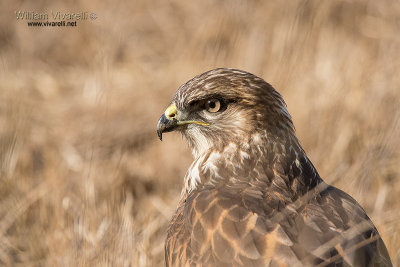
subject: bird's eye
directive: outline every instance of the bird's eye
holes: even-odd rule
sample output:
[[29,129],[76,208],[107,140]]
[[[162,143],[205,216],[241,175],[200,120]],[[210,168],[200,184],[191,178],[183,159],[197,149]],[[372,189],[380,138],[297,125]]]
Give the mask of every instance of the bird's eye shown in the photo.
[[208,112],[213,113],[220,111],[221,107],[221,102],[219,100],[215,99],[210,99],[212,100],[208,100],[205,105],[205,108]]

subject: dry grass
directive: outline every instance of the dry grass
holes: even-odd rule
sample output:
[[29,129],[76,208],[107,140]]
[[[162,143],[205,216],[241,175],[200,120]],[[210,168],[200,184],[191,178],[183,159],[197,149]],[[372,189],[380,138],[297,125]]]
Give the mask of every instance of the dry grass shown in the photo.
[[[293,117],[301,143],[324,179],[351,194],[363,205],[382,234],[394,263],[400,267],[400,57],[400,3],[394,0],[380,1],[196,1],[110,1],[99,4],[92,1],[39,1],[35,3],[9,0],[0,3],[0,265],[21,266],[157,266],[163,265],[163,243],[167,223],[177,203],[184,174],[191,161],[189,150],[177,133],[166,135],[164,143],[159,142],[155,130],[157,120],[179,85],[195,75],[215,67],[234,67],[252,72],[268,81],[283,94]],[[39,11],[82,11],[97,12],[97,21],[79,22],[77,28],[32,28],[15,19],[14,10]]]

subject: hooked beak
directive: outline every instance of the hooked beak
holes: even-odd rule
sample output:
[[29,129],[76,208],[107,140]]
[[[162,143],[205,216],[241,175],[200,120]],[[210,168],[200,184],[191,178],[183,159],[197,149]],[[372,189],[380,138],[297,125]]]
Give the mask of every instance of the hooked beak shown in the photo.
[[175,130],[179,128],[184,125],[191,124],[196,124],[204,126],[208,126],[211,124],[199,121],[182,121],[178,119],[178,111],[176,105],[173,103],[168,107],[164,113],[160,118],[157,124],[157,133],[160,140],[162,141],[162,134],[165,132],[170,132]]
[[177,119],[168,119],[166,115],[164,113],[160,118],[157,125],[157,133],[160,140],[162,141],[162,135],[164,132],[168,132],[172,131],[176,129],[178,125],[177,124]]

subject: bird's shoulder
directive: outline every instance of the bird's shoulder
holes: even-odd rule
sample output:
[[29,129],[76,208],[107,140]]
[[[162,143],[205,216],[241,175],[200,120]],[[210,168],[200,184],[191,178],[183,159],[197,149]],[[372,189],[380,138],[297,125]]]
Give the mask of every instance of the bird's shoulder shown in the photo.
[[186,198],[181,201],[169,227],[166,245],[166,258],[170,265],[201,264],[213,266],[262,266],[280,264],[293,266],[297,265],[326,263],[327,264],[343,263],[352,264],[356,262],[377,262],[384,266],[389,266],[387,251],[375,228],[359,204],[347,194],[336,188],[328,186],[302,204],[278,208],[273,212],[267,206],[267,199],[261,198],[258,194],[224,189],[204,188],[191,192]]
[[388,252],[380,235],[365,211],[357,201],[348,194],[338,188],[322,183],[320,188],[317,192],[307,203],[300,212],[303,221],[303,225],[297,235],[298,241],[310,250],[314,256],[324,260],[325,263],[343,262],[352,266],[392,266]]

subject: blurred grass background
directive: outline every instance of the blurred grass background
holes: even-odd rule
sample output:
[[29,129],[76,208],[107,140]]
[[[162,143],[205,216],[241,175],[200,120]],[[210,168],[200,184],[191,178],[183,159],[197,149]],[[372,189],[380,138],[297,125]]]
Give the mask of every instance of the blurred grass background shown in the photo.
[[[349,193],[363,205],[382,235],[395,265],[400,266],[400,43],[400,2],[395,0],[269,1],[177,1],[78,1],[0,1],[0,265],[11,266],[160,266],[164,264],[163,249],[166,226],[177,204],[185,172],[192,160],[189,149],[177,133],[167,134],[161,144],[155,132],[156,123],[179,85],[198,74],[216,67],[233,67],[251,72],[265,79],[283,94],[305,150],[325,180]],[[94,21],[77,21],[77,28],[29,28],[25,21],[17,21],[14,11],[42,12],[95,12],[99,18]]]

